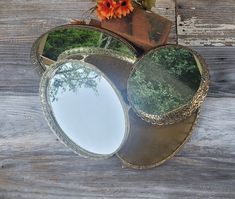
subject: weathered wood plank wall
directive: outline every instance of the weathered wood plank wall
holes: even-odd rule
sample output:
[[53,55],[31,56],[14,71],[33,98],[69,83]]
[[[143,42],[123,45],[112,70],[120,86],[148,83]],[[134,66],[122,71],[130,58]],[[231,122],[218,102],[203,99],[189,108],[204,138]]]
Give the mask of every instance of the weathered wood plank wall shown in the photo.
[[227,0],[223,1],[215,0],[176,0],[177,4],[176,8],[177,18],[178,42],[183,45],[200,46],[235,46],[235,0]]
[[174,0],[159,0],[158,6],[154,10],[175,22],[170,38],[170,42],[191,46],[204,56],[209,66],[212,80],[209,95],[201,111],[200,119],[191,140],[177,156],[165,164],[155,169],[143,171],[137,171],[129,169],[122,169],[119,161],[115,157],[104,161],[94,161],[81,158],[71,152],[60,143],[51,132],[43,117],[39,102],[38,91],[39,78],[33,69],[29,59],[29,52],[34,39],[44,32],[55,26],[67,23],[72,18],[78,18],[83,12],[93,5],[90,1],[74,0],[29,0],[0,0],[0,7],[0,158],[0,199],[25,198],[45,199],[86,198],[182,198],[235,198],[235,81],[235,47],[227,47],[234,45],[235,37],[235,0],[220,1],[216,0],[176,0],[176,5]]

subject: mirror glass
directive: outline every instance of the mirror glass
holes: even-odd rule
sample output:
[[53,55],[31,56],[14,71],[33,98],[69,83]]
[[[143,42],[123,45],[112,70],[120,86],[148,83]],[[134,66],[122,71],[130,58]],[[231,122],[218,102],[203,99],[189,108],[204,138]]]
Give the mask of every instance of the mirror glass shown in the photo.
[[118,91],[112,82],[98,69],[94,66],[90,64],[76,60],[68,60],[66,61],[61,61],[52,66],[54,68],[46,72],[42,78],[41,89],[42,95],[47,98],[46,103],[48,107],[43,110],[52,115],[48,117],[55,125],[58,124],[59,126],[56,133],[65,138],[62,140],[68,144],[67,138],[78,146],[76,150],[86,152],[88,156],[96,157],[112,155],[119,149],[125,140],[128,130],[129,122],[124,103]]
[[135,57],[137,52],[131,45],[120,37],[108,31],[86,25],[66,25],[64,26],[60,26],[53,29],[47,33],[43,34],[35,43],[32,49],[31,58],[33,63],[37,62],[38,67],[42,67],[41,70],[45,71],[46,68],[52,64],[57,61],[59,55],[67,50],[84,47],[85,48],[90,47],[111,50],[127,55]]
[[95,66],[99,69],[114,83],[117,88],[121,93],[126,103],[128,103],[126,92],[127,84],[127,80],[131,71],[133,63],[137,60],[137,58],[124,55],[120,53],[115,51],[97,48],[91,47],[92,48],[88,48],[80,47],[82,48],[77,48],[66,51],[59,56],[58,60],[69,59],[81,60],[87,63],[89,63]]
[[176,45],[167,45],[154,49],[145,55],[136,63],[132,72],[128,80],[128,96],[129,100],[136,111],[141,114],[145,114],[157,116],[161,116],[169,113],[174,110],[178,109],[191,101],[198,91],[201,84],[202,76],[202,66],[196,54],[192,51],[184,47]]

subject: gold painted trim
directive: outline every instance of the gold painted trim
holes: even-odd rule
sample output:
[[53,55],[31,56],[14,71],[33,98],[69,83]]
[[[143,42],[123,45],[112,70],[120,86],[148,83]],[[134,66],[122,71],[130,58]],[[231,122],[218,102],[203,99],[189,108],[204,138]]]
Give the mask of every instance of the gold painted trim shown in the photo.
[[141,57],[134,65],[129,77],[130,78],[141,59],[142,59],[147,55],[151,53],[157,49],[166,48],[170,46],[176,46],[176,47],[185,49],[189,51],[198,58],[198,59],[201,64],[201,82],[199,87],[196,93],[192,99],[191,101],[184,105],[165,114],[159,115],[152,115],[140,110],[137,110],[133,104],[132,103],[129,96],[130,90],[129,82],[128,80],[127,87],[127,94],[128,100],[135,113],[145,121],[159,126],[172,124],[176,123],[185,119],[194,113],[200,107],[204,100],[207,94],[209,89],[210,77],[207,65],[205,61],[201,55],[195,51],[189,48],[180,45],[174,44],[169,44],[167,45],[161,46],[154,49],[150,51]]
[[[43,75],[41,79],[39,91],[41,101],[42,109],[49,126],[54,134],[55,134],[64,145],[68,147],[74,152],[79,155],[86,158],[97,159],[106,159],[112,156],[118,152],[124,144],[127,139],[129,134],[130,124],[129,120],[128,109],[120,93],[116,87],[108,77],[102,72],[97,68],[91,64],[84,62],[83,62],[76,60],[62,60],[57,62],[50,66],[50,67]],[[121,103],[125,118],[125,123],[126,127],[125,131],[125,135],[119,148],[114,152],[110,154],[105,155],[92,153],[82,148],[71,140],[66,134],[60,127],[55,118],[50,103],[48,99],[48,85],[51,79],[58,68],[60,66],[65,63],[69,63],[67,62],[74,62],[81,63],[94,70],[104,78],[107,80],[114,90]]]

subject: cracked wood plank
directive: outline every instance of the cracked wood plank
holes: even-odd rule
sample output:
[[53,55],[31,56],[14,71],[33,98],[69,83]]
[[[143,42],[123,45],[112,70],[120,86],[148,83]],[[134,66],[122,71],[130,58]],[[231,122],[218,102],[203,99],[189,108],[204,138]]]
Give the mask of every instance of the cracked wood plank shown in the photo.
[[190,46],[235,46],[235,0],[229,0],[222,1],[214,0],[177,0],[177,21],[178,43],[180,44]]

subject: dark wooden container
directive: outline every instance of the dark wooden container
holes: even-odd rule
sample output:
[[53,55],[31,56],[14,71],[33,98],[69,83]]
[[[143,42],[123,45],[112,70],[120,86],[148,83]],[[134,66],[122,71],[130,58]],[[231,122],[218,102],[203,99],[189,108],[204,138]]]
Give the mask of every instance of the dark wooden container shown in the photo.
[[101,28],[109,30],[123,37],[131,42],[139,48],[145,51],[148,51],[157,46],[162,45],[167,43],[168,37],[171,29],[172,23],[171,21],[155,13],[143,10],[141,7],[135,4],[134,7],[134,11],[130,14],[125,17],[118,19],[105,20],[100,23]]

